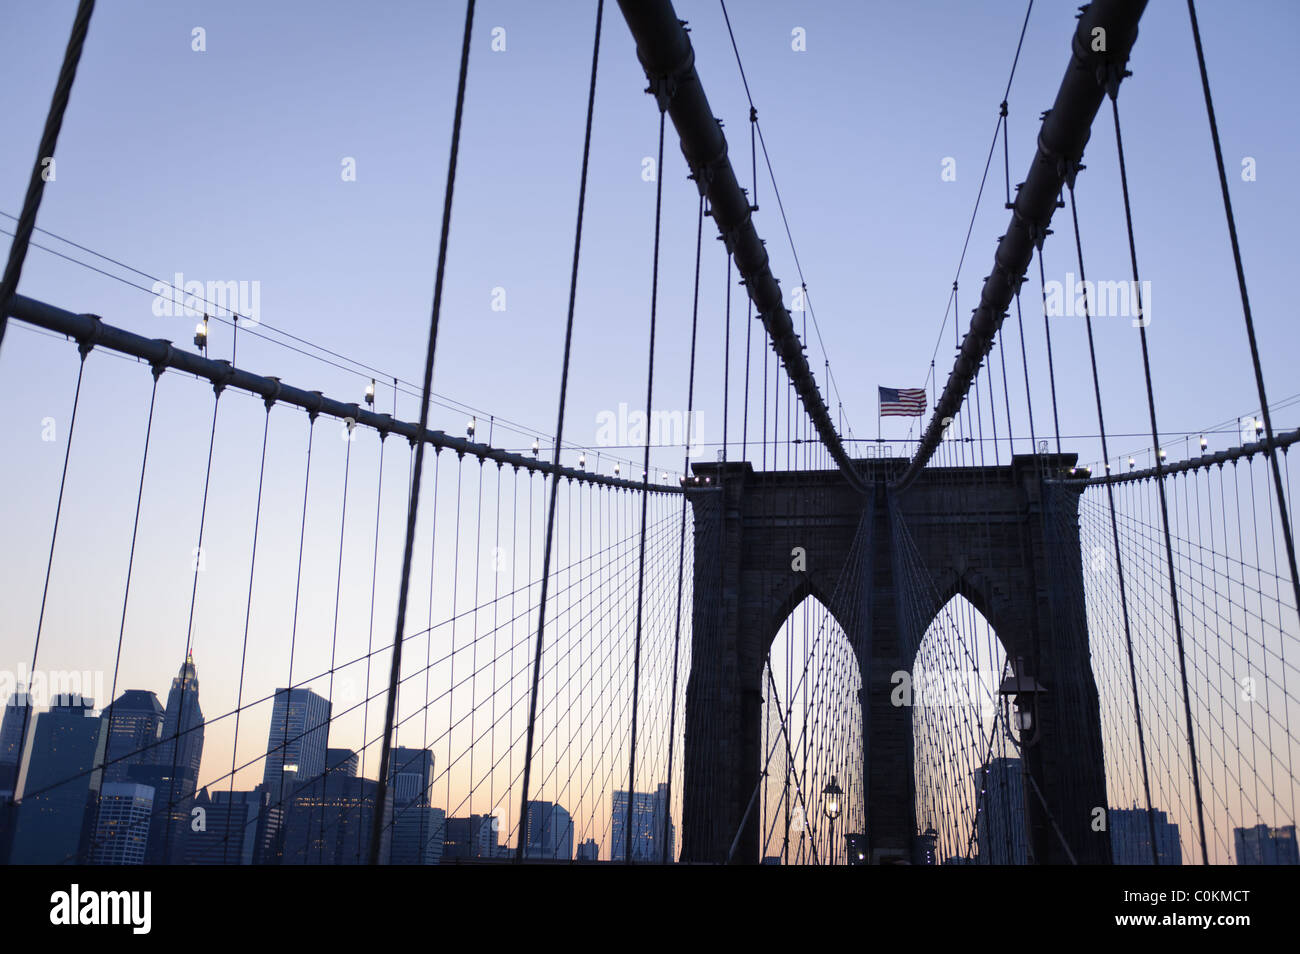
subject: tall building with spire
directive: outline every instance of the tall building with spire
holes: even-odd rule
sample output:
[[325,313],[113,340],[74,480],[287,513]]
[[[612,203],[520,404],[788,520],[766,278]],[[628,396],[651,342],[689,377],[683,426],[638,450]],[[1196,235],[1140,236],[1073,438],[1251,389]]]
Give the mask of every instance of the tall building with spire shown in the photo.
[[172,684],[168,697],[163,724],[162,743],[158,747],[159,756],[156,763],[169,769],[174,766],[178,780],[186,777],[191,785],[188,794],[193,794],[196,787],[204,740],[203,715],[199,702],[199,682],[192,652],[187,656]]
[[191,652],[173,680],[163,718],[161,740],[155,748],[156,759],[127,766],[127,780],[155,789],[146,856],[146,864],[171,864],[180,863],[184,830],[189,826],[191,809],[198,789],[198,776],[204,741],[203,715],[199,700],[199,680]]

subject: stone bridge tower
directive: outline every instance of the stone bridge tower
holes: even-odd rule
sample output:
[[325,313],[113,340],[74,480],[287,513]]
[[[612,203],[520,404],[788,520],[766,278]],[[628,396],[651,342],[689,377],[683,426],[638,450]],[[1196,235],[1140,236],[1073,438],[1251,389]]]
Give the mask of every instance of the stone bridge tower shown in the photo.
[[[691,491],[695,533],[693,658],[686,699],[683,861],[725,861],[760,777],[763,667],[770,645],[787,617],[809,594],[824,603],[852,644],[861,674],[866,833],[872,862],[909,860],[916,831],[912,709],[891,704],[894,672],[911,672],[923,634],[950,598],[959,593],[971,602],[993,627],[1009,657],[1046,689],[1037,705],[1038,741],[1028,749],[1028,769],[1042,792],[1025,791],[1031,851],[1039,863],[1110,863],[1109,835],[1093,831],[1094,809],[1107,805],[1098,700],[1090,661],[1078,527],[1078,489],[1041,475],[1062,473],[1076,462],[1073,455],[1016,456],[1008,467],[929,468],[901,495],[887,489],[904,460],[863,462],[867,494],[853,490],[840,471],[756,473],[747,462],[695,464],[694,473],[709,483]],[[754,809],[743,826],[733,861],[758,861],[759,821]],[[916,586],[899,561],[903,546],[926,570],[932,585]],[[805,549],[806,570],[794,570],[793,548]]]

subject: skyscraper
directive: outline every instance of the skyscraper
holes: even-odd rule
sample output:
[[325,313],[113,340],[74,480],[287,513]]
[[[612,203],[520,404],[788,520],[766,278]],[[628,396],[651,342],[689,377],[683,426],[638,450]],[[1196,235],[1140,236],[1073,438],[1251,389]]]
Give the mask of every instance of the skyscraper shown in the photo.
[[296,779],[302,784],[323,774],[326,769],[326,754],[331,705],[329,701],[310,690],[303,688],[286,689],[278,688],[275,692],[273,709],[269,727],[268,747],[264,770],[263,786],[274,804],[293,795],[293,788],[282,792],[282,783]]
[[[1106,815],[1111,844],[1113,865],[1149,865],[1154,864],[1151,847],[1150,827],[1145,809],[1110,809]],[[1182,865],[1178,825],[1169,822],[1165,811],[1153,810],[1156,834],[1156,853],[1159,865]]]
[[172,682],[164,717],[161,743],[157,748],[158,758],[150,761],[173,770],[179,786],[188,783],[188,790],[178,790],[174,797],[185,797],[195,793],[204,741],[204,719],[199,703],[199,683],[193,657],[189,654]]
[[444,848],[441,859],[441,863],[452,863],[460,860],[497,857],[499,849],[497,835],[498,822],[496,817],[475,814],[468,817],[445,818]]
[[8,859],[16,816],[15,798],[20,784],[20,757],[27,752],[27,747],[21,744],[25,732],[29,740],[34,724],[31,696],[19,685],[6,701],[3,717],[0,717],[0,860]]
[[[292,797],[287,799],[281,840],[280,864],[288,865],[311,864],[366,864],[369,860],[378,785],[373,780],[332,773],[319,775],[310,781],[296,784]],[[379,855],[381,859],[389,856],[391,849],[392,815],[393,802],[390,793],[385,798]]]
[[354,750],[340,748],[327,748],[326,755],[327,771],[331,773],[337,773],[351,777],[356,777],[358,769],[358,756]]
[[128,778],[130,765],[158,764],[165,721],[165,711],[154,692],[145,690],[127,690],[103,712],[107,729],[104,777],[105,783],[122,781]]
[[7,764],[17,765],[20,753],[22,735],[25,725],[30,737],[34,721],[31,695],[20,685],[16,691],[10,695],[6,702],[3,717],[0,721],[0,765]]
[[596,841],[592,838],[587,838],[577,846],[576,853],[576,860],[579,862],[594,862],[599,860],[599,847]]
[[526,819],[525,846],[525,857],[531,858],[572,861],[574,831],[571,816],[562,806],[546,801],[529,801]]
[[1300,865],[1295,825],[1273,828],[1261,823],[1251,828],[1234,827],[1234,840],[1238,865]]
[[106,782],[101,788],[96,824],[89,852],[91,863],[99,865],[143,865],[146,860],[146,852],[155,793],[152,787],[130,782]]
[[[666,839],[666,857],[669,862],[675,861],[675,828],[669,816],[667,801],[667,786],[661,782],[654,793],[632,793],[631,861],[659,863],[665,858],[664,848]],[[613,861],[624,861],[627,857],[627,832],[628,792],[616,790],[613,794],[611,825],[612,834],[611,857]]]
[[433,775],[433,755],[429,750],[395,747],[390,753],[389,784],[394,813],[389,864],[400,865],[437,864],[441,857],[444,832],[442,822],[445,813],[430,806]]
[[1022,769],[1020,759],[1000,757],[993,759],[975,773],[978,853],[981,864],[1028,864],[1028,843],[1025,825]]
[[188,654],[172,683],[163,719],[161,740],[155,748],[156,757],[125,766],[126,780],[154,788],[154,801],[147,844],[146,864],[178,864],[181,860],[183,836],[190,824],[194,798],[198,790],[198,778],[204,742],[204,722],[199,699],[199,682],[192,654]]
[[103,720],[94,713],[93,701],[74,694],[54,697],[51,708],[37,716],[31,743],[22,802],[19,807],[10,861],[16,864],[47,864],[84,863],[93,821],[93,809],[101,784],[101,772],[95,767],[102,762],[104,741]]

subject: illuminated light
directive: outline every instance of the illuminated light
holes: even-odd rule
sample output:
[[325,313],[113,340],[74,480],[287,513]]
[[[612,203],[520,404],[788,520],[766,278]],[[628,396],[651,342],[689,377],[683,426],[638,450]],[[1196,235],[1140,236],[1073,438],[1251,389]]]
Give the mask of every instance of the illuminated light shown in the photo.
[[474,436],[476,428],[476,417],[472,417],[467,424],[466,432],[468,437],[472,439]]
[[1135,470],[1135,460],[1133,457],[1129,457],[1128,462],[1129,467],[1130,471]]
[[580,455],[578,463],[579,468],[585,470],[586,458],[584,453]]
[[620,465],[617,463],[615,463],[614,468],[614,474],[616,477],[620,475],[621,469]]
[[1199,440],[1200,449],[1203,454],[1206,451],[1208,446],[1208,442],[1204,435],[1202,435]]
[[376,384],[375,379],[372,379],[365,389],[364,399],[366,404],[373,406],[375,395],[375,388]]
[[202,350],[206,348],[207,330],[207,317],[205,314],[204,320],[196,325],[194,339],[194,344]]
[[838,785],[836,778],[834,774],[822,792],[824,800],[823,809],[827,818],[833,821],[840,815],[840,798],[843,794],[843,790]]
[[539,455],[540,447],[538,439],[535,439],[532,444],[532,454],[536,459]]

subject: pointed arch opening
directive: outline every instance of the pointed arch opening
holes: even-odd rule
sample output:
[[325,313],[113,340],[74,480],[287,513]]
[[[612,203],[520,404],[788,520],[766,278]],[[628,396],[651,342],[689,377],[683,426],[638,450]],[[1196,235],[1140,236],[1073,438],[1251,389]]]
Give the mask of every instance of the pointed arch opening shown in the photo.
[[1028,864],[1028,842],[1025,825],[1025,788],[1019,754],[1007,726],[1007,708],[998,690],[1007,671],[1007,652],[993,626],[972,600],[956,589],[930,623],[920,641],[910,674],[895,674],[893,702],[912,707],[915,815],[917,827],[916,862],[931,864]]
[[[754,811],[758,812],[760,857],[768,864],[844,864],[847,860],[847,834],[864,832],[862,678],[857,655],[838,619],[811,591],[789,609],[771,641],[762,677],[763,717],[760,751],[760,797]],[[839,795],[825,794],[838,787]]]

